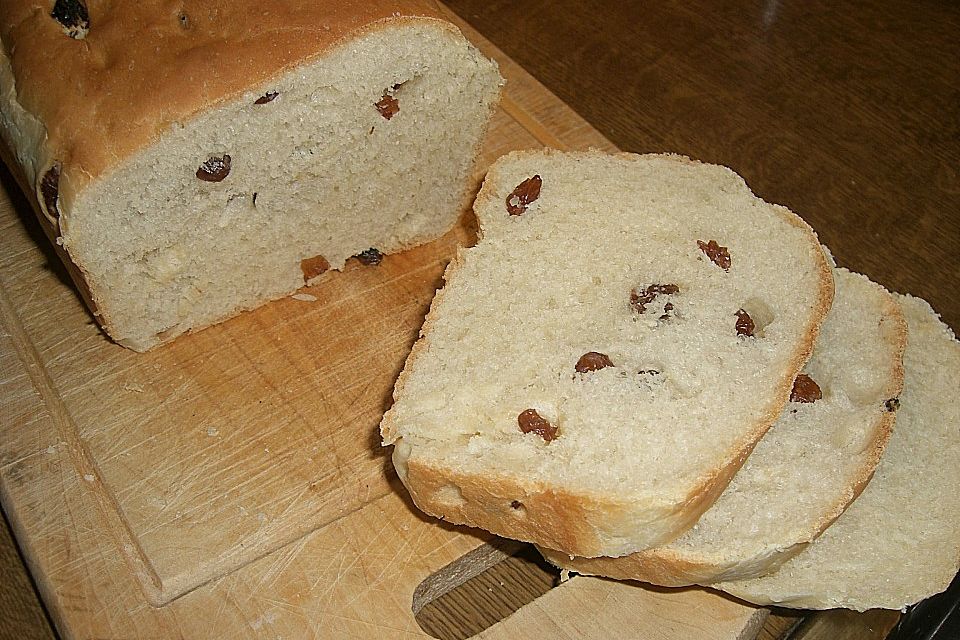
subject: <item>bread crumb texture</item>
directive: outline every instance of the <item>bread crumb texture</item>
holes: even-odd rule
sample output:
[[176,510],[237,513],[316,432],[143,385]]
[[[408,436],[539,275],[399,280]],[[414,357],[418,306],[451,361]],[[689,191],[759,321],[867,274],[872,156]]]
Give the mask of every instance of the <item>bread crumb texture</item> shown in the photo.
[[[563,496],[558,512],[543,513],[559,526],[581,517],[584,540],[552,539],[567,553],[621,555],[676,537],[709,505],[756,441],[777,417],[833,297],[830,269],[811,229],[786,209],[763,202],[730,170],[677,157],[538,152],[510,154],[490,169],[475,205],[482,239],[453,263],[395,391],[395,403],[381,425],[387,443],[404,439],[395,456],[417,503],[432,513],[515,537],[549,536],[548,527],[529,523],[537,515],[532,496]],[[480,494],[451,512],[417,489],[416,467],[434,474],[488,479],[484,486],[511,486],[526,509],[525,516]],[[557,431],[552,440],[518,429],[518,416],[531,408]],[[697,243],[715,241],[729,252],[729,271],[716,263]],[[737,311],[746,310],[757,325],[754,336],[737,335]],[[530,198],[530,180],[539,175],[537,198]]]
[[714,505],[698,520],[697,524],[672,543],[620,558],[571,559],[565,554],[543,549],[548,560],[577,572],[677,586],[750,578],[768,574],[818,536],[858,495],[875,469],[892,428],[894,415],[886,405],[900,394],[903,380],[902,356],[906,341],[906,324],[898,303],[885,289],[860,275],[836,269],[836,299],[824,323],[813,354],[798,379],[816,385],[820,398],[811,393],[801,399],[793,392],[789,404]]
[[853,505],[807,549],[769,576],[753,580],[722,583],[716,586],[744,599],[761,604],[773,603],[791,607],[821,609],[840,607],[862,610],[873,608],[899,609],[946,589],[960,566],[960,493],[955,489],[960,481],[960,407],[957,401],[957,380],[960,375],[960,342],[924,300],[908,296],[898,296],[908,323],[908,342],[904,357],[904,388],[896,408],[895,429],[873,479]]
[[[451,228],[467,203],[470,171],[502,84],[496,65],[484,57],[449,24],[432,18],[388,17],[401,3],[351,1],[338,8],[240,5],[173,8],[152,3],[90,8],[89,29],[81,41],[68,37],[49,11],[11,5],[0,25],[7,55],[0,56],[0,79],[4,84],[0,112],[27,178],[39,185],[48,167],[60,167],[56,185],[47,184],[41,197],[72,261],[80,267],[108,332],[117,341],[140,350],[287,294],[304,285],[300,261],[320,255],[338,270],[347,258],[373,247],[388,254],[438,237]],[[36,95],[36,75],[49,73],[47,57],[68,60],[77,91],[54,91],[68,106],[53,107]],[[175,77],[162,65],[150,74],[152,59],[178,52]],[[151,25],[141,34],[117,35],[122,22]],[[20,38],[15,21],[38,30],[37,43]],[[392,105],[389,119],[377,105],[388,95]],[[130,68],[121,68],[111,56],[122,53]],[[298,25],[311,15],[323,20],[314,24]],[[62,111],[72,104],[76,117],[65,118]],[[79,134],[97,124],[86,141]]]

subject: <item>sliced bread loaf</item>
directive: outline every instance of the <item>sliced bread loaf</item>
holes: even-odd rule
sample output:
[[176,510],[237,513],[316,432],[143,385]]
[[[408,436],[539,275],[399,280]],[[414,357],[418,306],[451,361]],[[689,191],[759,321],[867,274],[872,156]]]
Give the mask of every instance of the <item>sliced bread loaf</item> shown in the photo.
[[0,135],[13,154],[13,166],[37,204],[45,231],[56,241],[105,330],[118,342],[139,351],[291,292],[329,268],[340,269],[348,258],[373,247],[387,254],[439,236],[453,226],[472,194],[471,169],[483,132],[499,96],[500,74],[451,24],[437,19],[434,2],[414,0],[315,2],[237,0],[227,3],[94,2],[42,2],[0,2]]
[[899,306],[890,293],[862,276],[840,268],[835,270],[836,296],[810,360],[794,385],[790,403],[713,506],[705,512],[696,525],[672,543],[619,558],[574,558],[549,550],[541,549],[549,561],[576,572],[676,586],[749,578],[767,574],[800,551],[842,513],[868,482],[876,467],[894,424],[893,399],[900,395],[903,379],[902,356],[906,340],[906,324]]
[[476,247],[462,251],[448,269],[446,286],[437,297],[394,391],[395,402],[380,424],[385,444],[395,444],[393,463],[419,508],[434,515],[581,556],[621,555],[667,542],[689,528],[718,495],[785,404],[794,378],[806,361],[833,294],[832,272],[812,230],[789,210],[758,200],[733,171],[675,156],[542,152],[508,154],[491,167],[475,205],[482,236]]
[[873,478],[859,498],[819,538],[770,576],[752,580],[720,583],[714,586],[751,602],[812,609],[843,607],[860,610],[875,608],[898,609],[946,589],[960,567],[960,427],[960,407],[957,381],[960,376],[960,344],[925,301],[908,296],[898,296],[908,323],[908,342],[904,357],[905,376],[894,432]]

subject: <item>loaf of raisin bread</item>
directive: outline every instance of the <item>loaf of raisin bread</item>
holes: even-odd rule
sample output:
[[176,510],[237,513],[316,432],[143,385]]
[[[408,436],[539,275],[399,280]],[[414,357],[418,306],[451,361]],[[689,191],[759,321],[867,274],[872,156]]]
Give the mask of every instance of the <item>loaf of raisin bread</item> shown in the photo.
[[791,211],[756,198],[733,171],[676,156],[542,152],[510,153],[492,166],[474,205],[482,234],[476,247],[462,251],[451,265],[394,391],[395,403],[380,423],[384,442],[395,446],[392,460],[419,509],[440,517],[580,556],[621,555],[666,543],[684,532],[710,506],[785,405],[793,381],[806,361],[833,296],[832,270],[812,230]]
[[496,66],[472,47],[452,25],[436,18],[436,5],[421,0],[348,0],[340,2],[251,1],[111,2],[8,0],[0,6],[0,130],[13,169],[36,202],[45,231],[56,242],[100,323],[117,342],[139,351],[289,293],[329,268],[340,269],[348,258],[372,247],[390,253],[439,236],[453,225],[473,192],[468,178],[485,128],[499,97],[501,80]]
[[898,408],[895,429],[872,481],[854,503],[819,538],[771,575],[753,580],[721,583],[715,586],[751,602],[801,608],[820,609],[841,607],[862,610],[873,608],[899,609],[946,589],[960,567],[960,409],[957,398],[960,369],[960,343],[925,301],[908,296],[898,296],[908,323],[908,341],[904,356],[904,387],[898,403],[891,403],[891,408]]
[[899,305],[890,293],[862,276],[839,268],[835,272],[836,296],[810,360],[795,382],[787,408],[757,446],[721,496],[690,530],[669,544],[619,558],[573,558],[547,549],[540,549],[551,563],[577,572],[675,586],[744,579],[765,575],[799,552],[841,514],[866,485],[874,471],[893,428],[896,403],[903,384],[902,356],[906,341],[906,324]]

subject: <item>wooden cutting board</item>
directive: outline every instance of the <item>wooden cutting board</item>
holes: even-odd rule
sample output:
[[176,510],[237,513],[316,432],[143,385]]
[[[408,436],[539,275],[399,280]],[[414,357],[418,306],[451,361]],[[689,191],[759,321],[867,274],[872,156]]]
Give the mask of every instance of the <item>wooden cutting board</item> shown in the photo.
[[[474,242],[470,214],[445,238],[369,267],[352,261],[342,273],[332,272],[297,298],[286,298],[143,355],[109,343],[86,312],[16,187],[8,177],[0,195],[0,323],[0,417],[0,498],[60,634],[67,638],[270,637],[425,637],[413,618],[414,596],[420,583],[467,553],[490,560],[484,533],[445,525],[422,515],[409,503],[379,445],[378,424],[400,370],[455,246]],[[588,578],[574,578],[483,633],[483,638],[558,637],[744,638],[756,629],[766,613],[703,591],[664,592]],[[540,147],[613,149],[610,143],[503,55],[451,14],[470,39],[498,61],[509,84],[484,146],[476,181],[494,158],[512,149]],[[457,585],[453,578],[434,583],[433,596]],[[441,573],[466,579],[472,570]]]

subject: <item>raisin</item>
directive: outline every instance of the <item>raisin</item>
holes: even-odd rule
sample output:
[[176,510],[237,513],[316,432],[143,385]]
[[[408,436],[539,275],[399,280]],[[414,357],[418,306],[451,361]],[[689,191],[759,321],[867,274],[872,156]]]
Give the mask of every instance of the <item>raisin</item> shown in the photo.
[[584,354],[580,357],[575,366],[575,370],[579,373],[585,373],[599,370],[608,367],[614,366],[610,358],[605,354],[598,352],[592,351]]
[[400,111],[399,102],[387,91],[385,91],[381,99],[375,103],[375,106],[383,118],[389,120]]
[[522,502],[516,500],[512,500],[510,504],[511,508],[517,510],[521,509],[524,506]]
[[304,277],[304,281],[308,282],[312,279],[322,274],[330,268],[330,263],[321,255],[305,259],[301,261],[301,269]]
[[85,3],[81,0],[56,0],[50,16],[56,20],[61,26],[65,34],[74,39],[81,39],[85,38],[89,31],[90,25],[89,14]]
[[256,105],[261,105],[266,104],[271,102],[278,97],[279,93],[276,91],[268,91],[263,95],[256,99],[254,103]]
[[892,413],[897,411],[900,407],[900,402],[898,398],[894,397],[889,399],[884,402],[884,406],[887,411]]
[[[641,290],[635,288],[631,290],[630,299],[630,303],[634,310],[641,314],[646,312],[646,305],[653,301],[660,294],[669,295],[679,293],[679,287],[674,284],[652,284]],[[668,312],[673,310],[673,305],[669,303],[663,308]],[[666,308],[669,304],[669,309]]]
[[811,403],[821,399],[822,395],[820,387],[810,376],[801,373],[795,379],[790,396],[790,402],[807,403]]
[[674,305],[668,301],[664,306],[664,313],[658,318],[661,320],[667,320],[673,317]]
[[208,182],[221,182],[229,175],[231,168],[231,155],[224,154],[223,156],[212,156],[206,161],[200,165],[196,172],[196,177],[201,180]]
[[737,320],[735,326],[737,335],[741,336],[754,337],[755,327],[754,322],[750,316],[745,310],[741,308],[736,312]]
[[519,414],[518,419],[518,424],[520,429],[524,434],[532,432],[540,436],[543,440],[548,442],[554,440],[557,436],[557,427],[551,425],[549,421],[539,415],[535,409],[527,409]]
[[540,175],[535,175],[521,182],[506,198],[506,207],[510,216],[518,216],[524,213],[529,205],[540,197],[542,185],[542,180]]
[[383,254],[375,248],[370,248],[359,253],[355,256],[362,264],[370,266],[378,265],[382,262]]
[[697,243],[701,251],[714,263],[725,271],[729,271],[731,264],[731,258],[727,247],[721,246],[713,239],[706,243],[698,239]]
[[59,196],[59,184],[61,169],[61,165],[57,161],[44,175],[40,184],[40,189],[43,201],[47,214],[55,218],[59,218],[58,200]]

